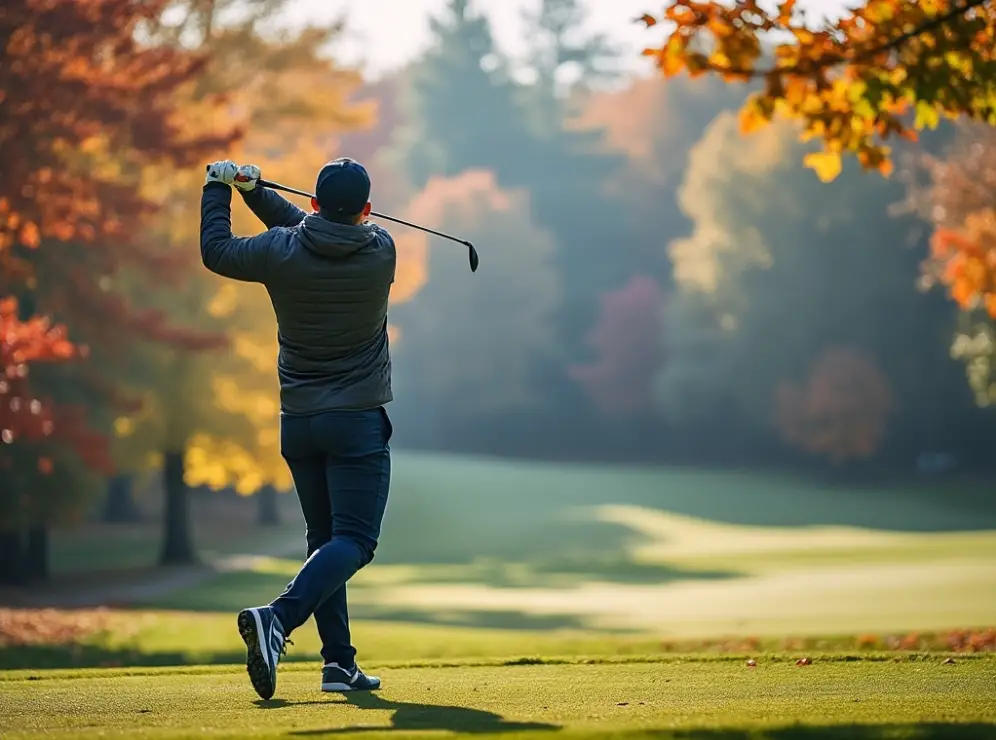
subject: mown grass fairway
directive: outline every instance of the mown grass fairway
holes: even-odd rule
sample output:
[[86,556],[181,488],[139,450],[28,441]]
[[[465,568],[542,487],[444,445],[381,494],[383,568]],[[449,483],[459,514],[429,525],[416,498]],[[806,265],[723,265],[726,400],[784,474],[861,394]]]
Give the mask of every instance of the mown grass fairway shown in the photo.
[[[354,732],[364,738],[419,735],[659,738],[663,740],[996,740],[996,630],[996,526],[991,492],[951,486],[945,498],[913,488],[833,485],[784,476],[514,463],[397,453],[392,500],[377,559],[350,584],[354,639],[362,666],[386,679],[382,693],[345,698],[319,694],[318,638],[311,622],[295,632],[273,702],[258,702],[244,673],[244,648],[235,628],[236,610],[272,600],[301,564],[303,529],[290,515],[275,531],[212,516],[198,530],[204,552],[222,560],[195,576],[151,570],[157,539],[149,525],[87,532],[56,538],[55,562],[64,579],[80,579],[83,591],[113,583],[113,608],[98,611],[0,612],[0,670],[0,690],[0,738],[333,737]],[[925,634],[959,628],[975,630],[961,636]],[[118,570],[123,565],[142,567],[137,576]],[[806,656],[815,664],[797,668],[795,660]],[[946,650],[962,650],[946,664]]]
[[0,677],[0,711],[6,740],[37,737],[120,738],[234,737],[245,738],[338,736],[352,731],[365,738],[392,737],[418,732],[455,733],[457,737],[524,732],[536,737],[647,737],[695,740],[882,738],[977,740],[996,736],[996,659],[967,657],[950,666],[940,661],[821,661],[802,669],[790,661],[761,663],[756,669],[732,660],[675,660],[619,663],[603,662],[543,665],[478,665],[383,668],[384,690],[375,694],[323,695],[317,691],[317,665],[292,665],[281,671],[277,697],[266,703],[255,698],[240,666],[184,670],[52,672],[43,674],[9,673]]
[[[877,633],[990,626],[996,610],[996,507],[989,492],[954,486],[944,495],[911,487],[832,484],[790,476],[513,462],[399,453],[396,458],[391,501],[377,558],[350,583],[350,600],[357,619],[516,629],[626,631],[678,637],[711,637],[728,634],[773,636]],[[230,611],[271,600],[300,567],[299,558],[273,558],[143,603],[146,607],[202,612]]]

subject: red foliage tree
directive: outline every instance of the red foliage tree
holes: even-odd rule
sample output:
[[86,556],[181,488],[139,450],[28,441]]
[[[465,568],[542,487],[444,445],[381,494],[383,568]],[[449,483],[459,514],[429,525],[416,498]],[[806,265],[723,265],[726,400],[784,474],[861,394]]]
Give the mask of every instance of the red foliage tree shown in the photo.
[[38,316],[25,321],[19,320],[17,300],[8,298],[0,301],[0,489],[6,494],[0,497],[0,525],[12,526],[12,513],[24,507],[8,497],[23,495],[41,476],[49,476],[54,471],[54,455],[59,445],[70,445],[86,466],[107,473],[111,467],[106,438],[89,430],[86,425],[84,411],[79,405],[57,405],[35,395],[29,382],[29,366],[33,364],[68,361],[86,353],[66,340],[66,329]]
[[[0,156],[5,174],[0,186],[0,295],[19,297],[39,313],[60,318],[93,345],[120,345],[132,338],[164,341],[195,349],[216,345],[219,339],[168,326],[160,314],[134,311],[114,289],[114,275],[123,267],[140,269],[158,280],[178,276],[177,262],[161,254],[141,236],[141,221],[153,208],[138,190],[140,168],[156,161],[188,165],[232,141],[237,134],[233,129],[195,138],[186,136],[173,112],[177,91],[197,77],[203,60],[178,48],[143,44],[139,39],[143,25],[155,23],[169,0],[88,0],[84,2],[9,0],[0,9]],[[79,357],[69,349],[64,330],[51,328],[47,318],[19,323],[14,303],[6,302],[6,329],[26,347],[7,351],[11,364],[20,379],[32,362]],[[86,451],[91,438],[68,433],[62,436],[82,458],[100,467],[105,456]],[[82,423],[80,411],[51,407],[43,423]]]
[[776,398],[775,421],[784,441],[810,453],[825,456],[837,463],[871,457],[875,453],[885,436],[889,416],[893,410],[893,399],[888,380],[872,360],[848,348],[834,347],[826,350],[818,357],[804,386],[784,383],[778,390]]
[[572,378],[581,385],[601,412],[613,416],[635,416],[654,408],[653,384],[663,361],[662,349],[663,329],[662,314],[663,296],[661,288],[654,279],[638,275],[624,286],[603,296],[600,318],[587,339],[596,352],[596,359],[591,364],[573,367],[569,372]]

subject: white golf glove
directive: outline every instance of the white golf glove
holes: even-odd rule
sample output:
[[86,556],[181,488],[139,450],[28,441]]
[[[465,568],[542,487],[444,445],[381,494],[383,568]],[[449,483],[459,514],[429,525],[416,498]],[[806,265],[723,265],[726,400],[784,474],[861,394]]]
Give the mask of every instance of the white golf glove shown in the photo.
[[250,164],[239,167],[234,178],[234,186],[242,191],[250,191],[254,190],[261,175],[261,171],[258,166]]
[[220,182],[230,186],[234,184],[235,177],[238,170],[237,164],[230,160],[225,160],[212,163],[206,166],[206,175],[205,184],[216,182]]

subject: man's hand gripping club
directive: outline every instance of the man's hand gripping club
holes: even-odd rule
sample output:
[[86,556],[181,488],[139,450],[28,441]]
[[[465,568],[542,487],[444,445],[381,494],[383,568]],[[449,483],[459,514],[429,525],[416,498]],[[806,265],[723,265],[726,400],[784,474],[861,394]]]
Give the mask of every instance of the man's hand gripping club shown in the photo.
[[246,192],[251,191],[255,188],[261,176],[260,168],[255,165],[244,165],[240,166],[230,160],[225,160],[207,164],[207,172],[205,183],[219,182],[239,189]]

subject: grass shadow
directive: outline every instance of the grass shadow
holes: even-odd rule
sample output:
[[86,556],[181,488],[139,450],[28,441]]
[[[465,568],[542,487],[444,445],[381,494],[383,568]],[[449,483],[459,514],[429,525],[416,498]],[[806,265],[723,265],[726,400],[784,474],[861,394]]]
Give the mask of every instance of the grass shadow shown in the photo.
[[[492,558],[460,563],[407,564],[401,578],[381,579],[380,574],[391,574],[392,566],[371,565],[371,570],[360,574],[350,585],[352,594],[372,593],[401,584],[407,586],[429,586],[443,584],[469,584],[499,589],[571,589],[595,582],[629,585],[657,585],[690,580],[730,580],[742,577],[742,572],[688,569],[635,561],[624,551],[569,552],[528,560],[502,561]],[[157,598],[135,603],[136,607],[198,612],[232,612],[251,604],[268,602],[285,589],[298,564],[288,561],[284,572],[249,570],[214,574],[193,587],[182,588]],[[384,610],[364,606],[362,598],[355,598],[350,612],[357,618],[516,629],[542,629],[583,626],[571,616],[536,617],[512,609],[500,612],[464,610],[455,616],[411,609],[391,610],[393,617],[383,616]]]
[[[583,616],[569,614],[541,615],[512,610],[497,611],[483,610],[422,610],[357,606],[350,608],[351,617],[374,622],[400,622],[414,624],[491,629],[531,631],[566,630],[578,630],[595,631]],[[622,634],[623,630],[613,630],[613,634]]]
[[[559,725],[537,722],[512,722],[493,712],[467,707],[423,704],[388,700],[374,693],[359,692],[346,695],[345,702],[362,710],[394,711],[390,727],[374,727],[362,726],[339,728],[293,731],[287,734],[302,737],[347,734],[359,732],[402,732],[430,731],[474,734],[501,734],[514,732],[543,731],[552,731],[561,729]],[[293,701],[281,706],[294,706]]]

